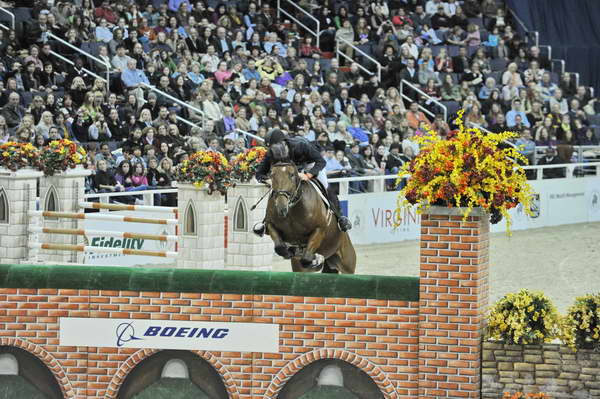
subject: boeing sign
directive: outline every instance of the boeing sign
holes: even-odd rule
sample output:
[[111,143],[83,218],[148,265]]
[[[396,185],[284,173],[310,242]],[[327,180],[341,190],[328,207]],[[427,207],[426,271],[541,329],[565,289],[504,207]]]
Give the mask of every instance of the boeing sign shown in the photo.
[[163,349],[202,350],[277,353],[279,349],[279,328],[278,324],[244,323],[192,322],[181,321],[95,318],[60,318],[60,345],[73,346]]

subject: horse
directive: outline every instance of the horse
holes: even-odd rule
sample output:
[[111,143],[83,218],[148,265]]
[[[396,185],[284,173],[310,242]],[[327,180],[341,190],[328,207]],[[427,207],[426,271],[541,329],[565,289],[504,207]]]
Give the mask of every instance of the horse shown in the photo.
[[327,207],[314,186],[310,183],[302,180],[299,176],[297,167],[291,162],[281,162],[272,165],[270,174],[271,182],[271,194],[268,201],[265,222],[266,232],[274,242],[276,253],[286,259],[290,259],[293,272],[318,272],[322,263],[322,273],[333,273],[354,274],[356,266],[356,254],[348,233],[339,230],[336,216]]

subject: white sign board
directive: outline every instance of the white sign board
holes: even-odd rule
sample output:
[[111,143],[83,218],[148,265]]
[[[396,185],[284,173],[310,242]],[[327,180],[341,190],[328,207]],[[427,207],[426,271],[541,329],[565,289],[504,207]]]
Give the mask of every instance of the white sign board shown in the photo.
[[[533,202],[534,215],[530,216],[524,213],[520,206],[510,211],[513,218],[512,230],[520,230],[561,225],[600,221],[600,177],[586,177],[585,178],[549,179],[529,182],[536,194]],[[386,192],[382,193],[354,194],[343,197],[347,201],[348,215],[354,227],[349,232],[353,243],[365,245],[379,243],[387,243],[418,239],[420,234],[420,217],[413,208],[398,211],[398,192]],[[505,220],[491,227],[491,232],[505,232]],[[397,221],[400,226],[394,227]]]
[[279,324],[245,323],[197,322],[129,319],[88,318],[60,318],[60,346],[79,346],[125,348],[170,349],[181,350],[202,350],[279,353]]
[[[83,228],[87,230],[117,231],[122,232],[138,233],[160,235],[176,235],[176,225],[166,225],[112,221],[83,219]],[[135,266],[151,264],[174,264],[175,260],[171,258],[131,255],[86,252],[84,263],[88,265],[119,266]],[[85,236],[86,245],[154,251],[175,251],[175,243],[171,242],[142,239],[123,239],[116,237],[91,236]],[[161,212],[119,211],[109,212],[110,215],[119,215],[155,219],[175,218],[174,214]]]
[[354,227],[348,232],[354,244],[365,244],[386,243],[418,239],[420,229],[420,217],[414,208],[398,210],[398,192],[385,192],[381,193],[355,194],[344,197],[348,202],[348,216]]

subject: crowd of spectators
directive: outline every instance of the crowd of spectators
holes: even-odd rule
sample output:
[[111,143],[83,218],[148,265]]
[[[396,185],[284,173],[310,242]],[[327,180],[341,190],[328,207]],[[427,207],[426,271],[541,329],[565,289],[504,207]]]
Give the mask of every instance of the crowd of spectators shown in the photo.
[[[282,13],[279,19],[274,2],[237,0],[233,2],[172,0],[87,0],[59,1],[37,0],[31,9],[32,19],[16,30],[0,31],[0,142],[14,140],[43,145],[53,139],[68,138],[86,145],[90,154],[89,168],[95,171],[87,189],[92,192],[129,191],[171,186],[174,166],[199,149],[219,150],[229,157],[261,142],[239,130],[261,137],[274,127],[315,142],[321,148],[331,177],[394,173],[420,151],[413,138],[430,128],[443,137],[450,131],[456,110],[463,108],[465,121],[495,132],[510,130],[519,132],[524,154],[533,159],[535,146],[598,145],[594,128],[599,107],[586,86],[576,87],[573,75],[553,73],[549,59],[518,35],[500,0],[395,0],[316,2],[301,0],[296,7],[283,0],[283,8],[314,30],[311,14],[320,21],[319,47],[314,36]],[[375,58],[382,66],[380,80],[375,67],[357,48]],[[421,91],[407,88],[404,99],[399,90],[402,79]],[[91,53],[99,60],[95,62],[75,51],[71,45]],[[352,190],[366,191],[366,185],[355,183]],[[447,122],[439,103],[450,109]],[[345,57],[335,57],[336,41]],[[69,46],[55,40],[54,36],[65,39]],[[174,199],[162,196],[168,204]]]

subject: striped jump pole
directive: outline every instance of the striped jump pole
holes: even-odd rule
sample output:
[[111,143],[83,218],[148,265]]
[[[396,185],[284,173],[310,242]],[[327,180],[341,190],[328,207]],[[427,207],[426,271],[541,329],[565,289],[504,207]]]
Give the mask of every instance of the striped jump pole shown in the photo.
[[28,215],[33,216],[51,218],[78,219],[83,219],[126,222],[168,225],[178,225],[178,219],[155,219],[134,217],[102,213],[70,213],[64,212],[42,211],[30,211]]
[[141,211],[150,212],[171,213],[177,215],[178,211],[179,210],[175,207],[153,206],[141,205],[113,204],[99,203],[97,202],[80,202],[79,205],[81,208],[88,209],[102,209],[120,211]]
[[79,245],[42,243],[30,243],[29,247],[33,249],[38,249],[66,251],[86,252],[105,253],[128,255],[153,256],[158,257],[175,258],[178,256],[177,252],[167,251],[156,251],[140,250],[121,248],[100,247]]
[[171,242],[176,242],[178,238],[176,235],[158,235],[135,233],[112,231],[95,230],[75,229],[52,228],[40,227],[31,227],[29,230],[34,233],[59,234],[89,236],[103,236],[123,238],[142,239]]

